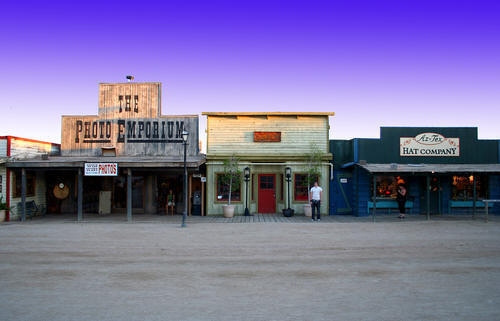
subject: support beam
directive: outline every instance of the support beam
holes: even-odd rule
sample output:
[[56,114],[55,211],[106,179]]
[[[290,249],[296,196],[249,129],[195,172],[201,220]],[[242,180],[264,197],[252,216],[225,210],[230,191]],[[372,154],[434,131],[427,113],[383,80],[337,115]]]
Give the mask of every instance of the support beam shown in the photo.
[[203,182],[201,182],[201,216],[205,216],[205,183]]
[[78,178],[77,183],[78,181],[77,194],[77,219],[79,222],[82,221],[83,217],[83,179],[82,168],[78,168]]
[[22,168],[21,173],[21,194],[22,212],[21,221],[23,221],[24,222],[26,218],[26,169],[24,168]]
[[476,213],[476,203],[477,199],[476,184],[476,178],[474,174],[475,173],[472,173],[473,181],[473,213],[472,218],[475,219]]
[[130,168],[128,168],[127,175],[127,218],[128,222],[132,222],[132,169]]
[[376,176],[377,175],[373,174],[373,215],[372,213],[373,222],[375,222],[376,208],[376,195],[377,191],[376,186]]
[[430,220],[430,175],[427,175],[426,178],[426,194],[427,216],[427,220]]

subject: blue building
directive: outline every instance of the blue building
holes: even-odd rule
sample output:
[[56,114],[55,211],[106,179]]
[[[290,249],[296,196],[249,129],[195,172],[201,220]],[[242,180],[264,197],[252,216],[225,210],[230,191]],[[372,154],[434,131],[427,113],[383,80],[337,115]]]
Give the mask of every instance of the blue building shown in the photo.
[[[408,187],[407,211],[411,214],[473,214],[485,210],[485,199],[500,199],[500,140],[478,140],[477,135],[477,128],[451,127],[444,128],[412,127],[381,127],[380,139],[330,140],[330,151],[333,155],[334,175],[330,188],[330,214],[351,214],[357,216],[371,215],[375,205],[377,214],[398,212],[395,198],[398,184],[403,183]],[[489,213],[500,214],[500,203],[489,203]]]

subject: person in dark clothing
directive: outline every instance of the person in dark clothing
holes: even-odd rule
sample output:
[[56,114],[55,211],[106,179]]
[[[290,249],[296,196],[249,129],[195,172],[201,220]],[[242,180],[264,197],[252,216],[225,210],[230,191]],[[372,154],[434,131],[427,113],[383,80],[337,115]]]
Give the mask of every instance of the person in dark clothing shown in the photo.
[[397,197],[396,199],[398,204],[399,210],[400,213],[398,217],[401,219],[404,219],[405,217],[405,205],[407,198],[407,190],[405,185],[403,184],[399,184],[398,186],[397,193]]

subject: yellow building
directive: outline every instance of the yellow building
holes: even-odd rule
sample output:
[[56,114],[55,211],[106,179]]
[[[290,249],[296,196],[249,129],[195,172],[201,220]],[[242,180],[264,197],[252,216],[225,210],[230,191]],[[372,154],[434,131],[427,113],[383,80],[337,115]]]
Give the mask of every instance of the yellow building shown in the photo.
[[[322,214],[328,214],[328,194],[332,155],[328,152],[329,134],[329,117],[335,113],[319,112],[304,112],[300,113],[290,112],[207,112],[202,114],[207,116],[207,153],[206,157],[207,179],[207,215],[222,214],[222,206],[228,203],[228,188],[222,181],[223,161],[234,156],[239,159],[238,167],[242,172],[241,184],[232,188],[231,204],[235,205],[235,215],[243,215],[247,201],[250,213],[278,213],[287,208],[290,200],[290,207],[298,214],[304,214],[304,205],[308,204],[308,182],[307,178],[308,158],[313,147],[321,152],[319,185],[323,188]],[[246,167],[249,181],[247,186],[244,177]],[[287,182],[287,167],[291,182]]]

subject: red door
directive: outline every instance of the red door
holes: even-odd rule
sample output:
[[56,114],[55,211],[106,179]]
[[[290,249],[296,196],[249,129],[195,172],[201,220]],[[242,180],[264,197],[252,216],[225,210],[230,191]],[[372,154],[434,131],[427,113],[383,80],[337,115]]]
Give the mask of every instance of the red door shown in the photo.
[[276,204],[275,181],[275,174],[259,174],[259,179],[258,202],[258,213],[276,213]]

